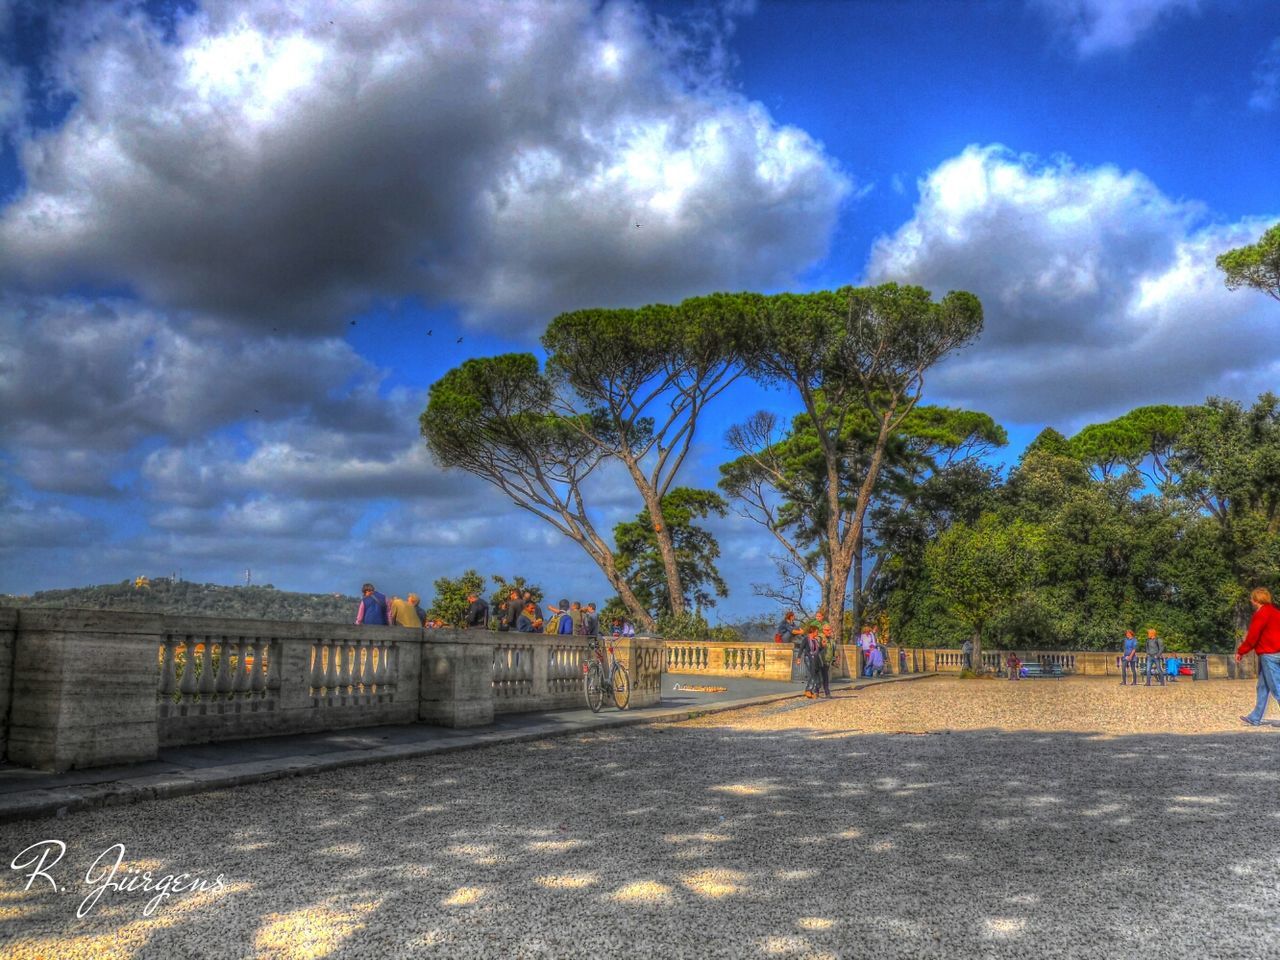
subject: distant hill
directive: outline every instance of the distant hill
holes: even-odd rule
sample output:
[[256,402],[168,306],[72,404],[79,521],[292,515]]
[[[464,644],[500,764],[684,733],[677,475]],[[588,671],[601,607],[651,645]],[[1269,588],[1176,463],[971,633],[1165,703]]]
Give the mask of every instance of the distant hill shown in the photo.
[[358,598],[353,596],[299,593],[277,590],[271,586],[228,586],[158,578],[139,588],[133,579],[119,583],[39,592],[29,596],[0,595],[0,605],[48,608],[92,608],[220,617],[335,623],[353,622]]

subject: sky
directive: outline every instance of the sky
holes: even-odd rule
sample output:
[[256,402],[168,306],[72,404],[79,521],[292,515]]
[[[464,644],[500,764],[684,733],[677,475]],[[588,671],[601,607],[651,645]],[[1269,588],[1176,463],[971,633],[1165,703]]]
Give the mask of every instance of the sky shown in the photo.
[[[1146,403],[1193,403],[1215,394],[1247,401],[1280,385],[1280,308],[1258,291],[1226,291],[1213,259],[1280,220],[1280,5],[1271,0],[1040,0],[642,3],[589,0],[206,0],[137,2],[0,0],[0,592],[17,593],[172,573],[194,581],[271,583],[282,589],[354,593],[365,579],[399,595],[468,569],[533,579],[550,594],[605,601],[605,582],[581,550],[475,477],[439,469],[423,447],[417,424],[431,383],[469,357],[533,350],[548,322],[563,310],[662,303],[721,290],[800,291],[891,280],[977,293],[986,310],[983,336],[930,374],[925,400],[987,411],[1009,430],[1008,464],[1046,424],[1068,433]],[[714,522],[732,595],[715,612],[726,620],[770,610],[750,585],[774,579],[769,545],[751,523],[733,515]],[[792,413],[795,398],[741,380],[706,413],[684,483],[714,487],[729,427],[757,408]],[[591,493],[600,530],[635,515],[641,504],[624,477],[606,472]]]

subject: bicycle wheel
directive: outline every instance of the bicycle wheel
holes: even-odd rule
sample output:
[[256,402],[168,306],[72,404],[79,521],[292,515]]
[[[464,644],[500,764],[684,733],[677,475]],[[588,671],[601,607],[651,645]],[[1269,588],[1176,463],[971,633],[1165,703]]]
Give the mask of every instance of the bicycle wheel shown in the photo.
[[604,702],[604,686],[602,670],[598,663],[592,662],[589,666],[584,678],[584,685],[587,705],[594,712],[599,712]]
[[611,673],[612,696],[615,704],[619,710],[626,710],[629,703],[630,693],[629,676],[624,666],[619,663],[614,663]]

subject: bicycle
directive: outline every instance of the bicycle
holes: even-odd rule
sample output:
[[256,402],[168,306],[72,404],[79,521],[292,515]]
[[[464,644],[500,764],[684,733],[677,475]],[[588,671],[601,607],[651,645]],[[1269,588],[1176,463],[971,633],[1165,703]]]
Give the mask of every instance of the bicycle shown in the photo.
[[616,707],[621,711],[628,708],[631,687],[628,673],[624,665],[617,661],[612,643],[601,644],[600,638],[593,637],[588,641],[592,656],[583,666],[585,692],[587,703],[592,712],[599,712],[603,705],[606,693],[611,696]]

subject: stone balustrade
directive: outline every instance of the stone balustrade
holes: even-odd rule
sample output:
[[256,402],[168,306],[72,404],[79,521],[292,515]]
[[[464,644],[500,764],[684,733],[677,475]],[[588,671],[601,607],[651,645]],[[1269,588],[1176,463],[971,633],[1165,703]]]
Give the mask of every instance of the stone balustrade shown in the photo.
[[[1008,655],[1013,652],[1023,664],[1035,663],[1058,666],[1066,673],[1077,676],[1120,676],[1119,652],[1103,651],[984,650],[981,655],[983,666],[991,672],[1003,672]],[[885,664],[887,673],[958,673],[965,667],[961,650],[886,646]],[[1206,659],[1210,679],[1256,679],[1257,662],[1252,653],[1239,664],[1228,654],[1209,654]],[[1167,653],[1166,657],[1180,657],[1185,664],[1194,666],[1195,654]],[[1139,670],[1145,671],[1145,654],[1139,652]]]
[[666,673],[701,674],[711,676],[733,676],[749,678],[788,681],[792,675],[792,648],[790,644],[677,641],[664,641]]
[[[58,770],[153,759],[160,747],[262,736],[422,721],[452,726],[491,724],[496,714],[584,707],[582,669],[589,652],[587,638],[475,631],[430,630],[172,616],[107,611],[0,608],[0,754],[16,764]],[[611,641],[632,678],[631,706],[644,706],[659,701],[664,660],[661,639],[625,638]]]

